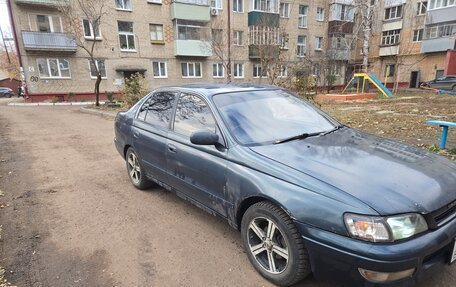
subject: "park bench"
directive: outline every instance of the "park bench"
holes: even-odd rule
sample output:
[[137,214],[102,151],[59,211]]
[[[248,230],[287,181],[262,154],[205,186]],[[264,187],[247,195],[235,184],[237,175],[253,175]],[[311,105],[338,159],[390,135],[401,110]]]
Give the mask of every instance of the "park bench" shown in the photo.
[[448,132],[449,127],[456,127],[456,122],[452,122],[433,120],[429,120],[431,121],[427,121],[427,124],[438,125],[443,128],[441,136],[439,148],[443,149],[445,148]]

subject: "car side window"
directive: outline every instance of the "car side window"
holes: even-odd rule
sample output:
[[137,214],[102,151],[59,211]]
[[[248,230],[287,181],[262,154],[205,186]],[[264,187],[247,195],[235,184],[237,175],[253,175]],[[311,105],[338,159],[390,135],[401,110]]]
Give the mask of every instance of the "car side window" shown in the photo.
[[212,132],[216,132],[216,125],[215,120],[209,108],[203,99],[197,96],[193,95],[185,94],[181,94],[178,101],[175,118],[174,125],[174,131],[181,134],[189,137],[193,132],[201,130],[207,130]]
[[[166,128],[168,128],[172,115],[174,99],[175,99],[176,95],[175,93],[167,92],[160,92],[154,94],[144,103],[139,112],[138,118],[143,120],[151,125]],[[144,115],[144,119],[142,118]]]

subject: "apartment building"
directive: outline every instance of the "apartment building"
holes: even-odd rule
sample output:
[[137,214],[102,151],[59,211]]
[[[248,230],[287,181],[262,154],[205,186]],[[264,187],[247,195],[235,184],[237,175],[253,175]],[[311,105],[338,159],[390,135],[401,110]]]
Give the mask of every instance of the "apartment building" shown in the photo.
[[[328,5],[326,0],[224,0],[106,0],[107,10],[99,28],[95,29],[81,14],[79,26],[84,41],[96,41],[95,50],[96,64],[102,75],[101,91],[118,91],[126,78],[137,72],[144,74],[151,89],[161,86],[197,82],[225,82],[230,69],[232,82],[268,82],[267,76],[258,47],[270,45],[279,47],[283,64],[277,75],[281,80],[289,77],[288,67],[306,57],[318,57],[327,47],[327,17]],[[28,92],[32,100],[44,100],[50,95],[64,96],[70,93],[92,96],[96,77],[95,69],[89,60],[88,54],[76,44],[73,24],[60,14],[58,8],[63,0],[10,0],[19,49],[21,55]],[[226,37],[228,30],[228,20],[231,27],[230,38],[231,57],[229,70],[225,58],[214,51],[214,43],[219,36]]]
[[449,0],[387,0],[378,1],[373,26],[373,34],[371,40],[369,54],[370,70],[392,86],[396,81],[400,87],[411,88],[418,88],[420,82],[428,81],[443,76],[445,69],[445,60],[448,50],[455,49],[456,23],[455,14],[456,10],[455,1]]
[[[289,82],[302,66],[311,63],[311,73],[317,77],[326,69],[335,77],[335,85],[343,85],[361,62],[361,29],[358,9],[356,0],[106,0],[106,13],[100,26],[95,29],[82,15],[76,24],[65,18],[57,9],[65,0],[9,0],[28,92],[33,100],[42,100],[54,95],[62,97],[70,93],[92,97],[96,74],[87,53],[77,45],[76,38],[85,43],[95,42],[96,65],[102,73],[101,91],[118,91],[128,77],[137,72],[144,74],[151,89],[165,85],[200,82],[226,82],[228,76],[235,82],[256,82],[269,83],[272,72],[278,80],[274,83]],[[398,81],[402,87],[417,87],[420,82],[430,80],[443,74],[447,49],[455,49],[456,20],[454,16],[456,11],[455,0],[376,0],[369,52],[369,69],[389,83]],[[279,69],[271,71],[265,54],[279,65]],[[223,49],[221,54],[216,47],[217,42]],[[330,59],[331,66],[321,66]]]

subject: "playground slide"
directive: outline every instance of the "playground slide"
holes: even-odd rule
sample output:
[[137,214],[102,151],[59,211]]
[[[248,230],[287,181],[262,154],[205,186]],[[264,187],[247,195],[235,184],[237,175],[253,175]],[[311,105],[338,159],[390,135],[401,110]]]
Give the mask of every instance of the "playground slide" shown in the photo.
[[389,97],[394,97],[394,96],[390,90],[385,86],[381,83],[381,81],[372,73],[370,73],[367,75],[369,80],[385,95]]

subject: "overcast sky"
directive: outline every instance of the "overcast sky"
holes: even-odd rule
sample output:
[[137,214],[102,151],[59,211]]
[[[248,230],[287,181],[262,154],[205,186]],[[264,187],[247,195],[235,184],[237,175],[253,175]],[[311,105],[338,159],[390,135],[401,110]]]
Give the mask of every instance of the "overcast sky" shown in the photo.
[[6,3],[6,0],[0,0],[0,25],[4,33],[8,33],[9,35],[10,27],[9,29],[10,25],[9,20],[8,11]]

